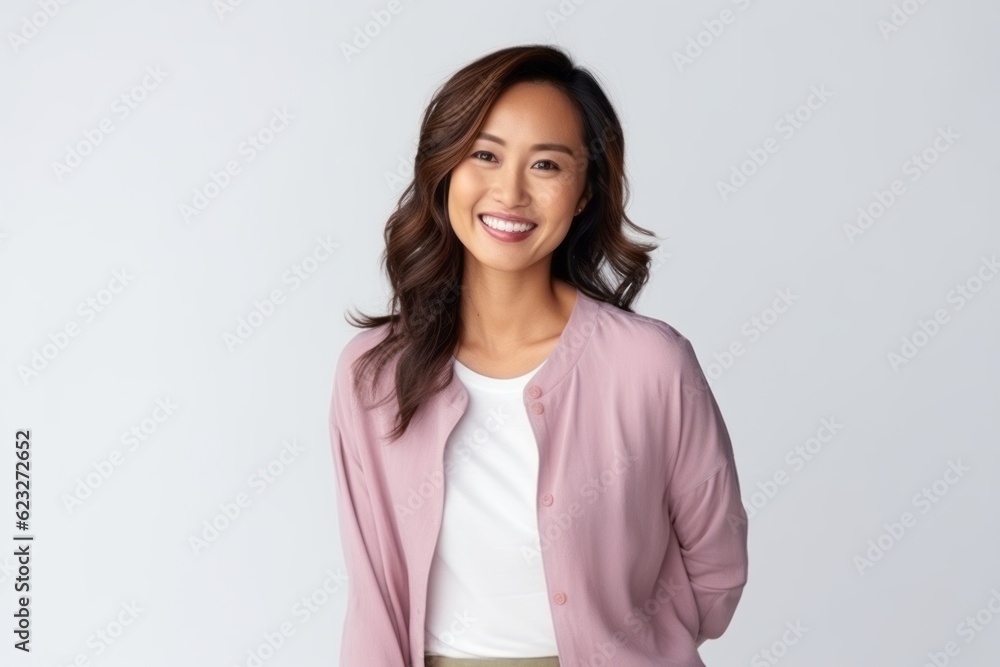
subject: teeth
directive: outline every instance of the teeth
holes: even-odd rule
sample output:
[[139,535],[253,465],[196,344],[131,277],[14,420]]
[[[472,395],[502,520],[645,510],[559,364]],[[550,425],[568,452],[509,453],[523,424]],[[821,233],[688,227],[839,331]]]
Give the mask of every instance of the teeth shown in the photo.
[[522,232],[527,231],[537,226],[532,223],[516,223],[489,216],[484,215],[479,218],[488,226],[498,230],[510,232]]

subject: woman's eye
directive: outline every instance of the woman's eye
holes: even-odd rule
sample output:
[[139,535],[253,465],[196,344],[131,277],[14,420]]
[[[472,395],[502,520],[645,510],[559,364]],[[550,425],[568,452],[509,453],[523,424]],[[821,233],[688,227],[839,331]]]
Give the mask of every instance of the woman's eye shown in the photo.
[[[488,151],[476,151],[471,156],[472,158],[479,159],[484,159],[480,157],[485,155],[485,161],[492,161],[494,157],[493,154]],[[540,170],[549,171],[559,170],[558,165],[549,160],[541,160],[535,164],[539,164],[548,165]]]

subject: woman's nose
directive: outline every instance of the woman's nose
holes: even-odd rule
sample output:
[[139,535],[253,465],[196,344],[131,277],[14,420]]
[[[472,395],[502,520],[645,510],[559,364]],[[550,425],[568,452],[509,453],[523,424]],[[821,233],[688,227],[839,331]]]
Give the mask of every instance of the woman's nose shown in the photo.
[[524,176],[519,169],[511,168],[501,168],[497,173],[493,189],[494,198],[505,206],[511,208],[526,205],[529,198]]

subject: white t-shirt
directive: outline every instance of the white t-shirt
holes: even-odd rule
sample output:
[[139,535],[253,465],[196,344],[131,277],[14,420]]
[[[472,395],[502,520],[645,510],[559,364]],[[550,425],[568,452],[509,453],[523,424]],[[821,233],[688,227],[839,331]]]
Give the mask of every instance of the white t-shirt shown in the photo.
[[444,509],[442,523],[430,570],[425,631],[425,653],[464,658],[533,657],[558,655],[543,567],[536,506],[539,454],[522,395],[526,384],[544,363],[522,376],[506,379],[491,378],[474,372],[453,357],[455,373],[469,392],[469,407],[450,435],[444,453]]

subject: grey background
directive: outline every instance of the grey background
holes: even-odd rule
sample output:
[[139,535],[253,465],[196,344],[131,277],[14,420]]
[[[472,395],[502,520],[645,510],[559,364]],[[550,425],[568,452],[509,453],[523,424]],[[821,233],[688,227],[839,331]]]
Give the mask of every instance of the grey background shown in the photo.
[[[12,517],[14,432],[32,429],[33,639],[31,657],[4,646],[2,664],[69,665],[82,654],[96,666],[239,665],[284,623],[295,631],[263,665],[335,665],[346,600],[326,418],[334,363],[353,330],[342,318],[347,306],[382,312],[389,292],[378,263],[384,223],[410,173],[420,115],[435,89],[462,65],[498,47],[535,42],[563,45],[603,82],[625,123],[631,218],[662,238],[655,271],[635,310],[669,322],[692,340],[731,430],[750,524],[750,581],[728,632],[700,649],[709,665],[927,665],[993,665],[1000,654],[1000,543],[996,526],[997,342],[1000,284],[986,264],[1000,249],[996,197],[1000,81],[997,3],[852,1],[435,3],[400,0],[394,15],[383,2],[261,2],[138,2],[15,0],[2,10],[1,26],[0,299],[0,422],[6,465],[0,492]],[[906,190],[853,244],[844,229],[896,179]],[[735,193],[723,198],[716,185],[771,137],[779,147]],[[241,169],[200,214],[185,219],[180,209],[232,159]],[[243,492],[251,501],[215,540],[196,550],[190,541]],[[15,604],[13,540],[0,551],[0,612],[9,620]],[[225,341],[273,289],[285,297],[241,345]],[[53,168],[106,117],[113,127],[70,174]],[[276,108],[294,116],[251,161],[240,143],[266,126]],[[802,466],[788,456],[818,434],[825,418],[842,426]],[[351,58],[342,51],[380,10],[392,18]],[[93,638],[132,604],[141,609],[100,653]],[[298,452],[267,485],[251,478],[294,441]],[[914,181],[905,163],[926,150],[936,161]],[[808,119],[788,138],[774,124],[796,110]],[[702,53],[682,67],[675,60],[701,32]],[[146,438],[130,451],[122,434],[145,422]],[[947,319],[930,337],[917,334],[939,308]],[[894,368],[906,337],[921,344],[916,355]],[[100,484],[74,506],[66,502],[89,477]],[[868,568],[857,563],[879,541],[889,548]],[[782,314],[768,313],[781,289],[795,297]],[[726,10],[732,21],[715,37],[705,25]],[[932,150],[939,130],[958,136],[944,153]],[[177,406],[161,424],[152,420],[159,399]],[[814,87],[831,93],[825,103],[802,109]],[[888,531],[907,511],[915,520],[896,538]],[[163,81],[140,90],[148,67],[163,72]],[[295,264],[311,272],[299,285],[284,278]],[[104,303],[93,319],[77,308],[90,298]],[[51,356],[36,374],[22,374],[46,348]],[[97,472],[118,450],[120,463],[106,479]],[[60,350],[50,342],[75,323],[79,327]],[[313,262],[319,238],[338,247]],[[297,605],[311,595],[317,602],[307,618]],[[977,291],[970,301],[956,299],[959,284]],[[937,482],[934,503],[914,499]],[[970,469],[944,482],[951,462]],[[724,353],[736,341],[745,351],[727,362]],[[886,34],[894,12],[908,20]],[[752,339],[755,316],[770,323]],[[121,95],[134,101],[123,118]]]

